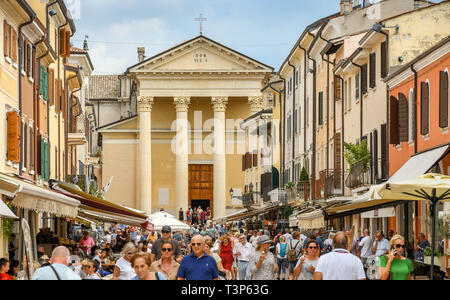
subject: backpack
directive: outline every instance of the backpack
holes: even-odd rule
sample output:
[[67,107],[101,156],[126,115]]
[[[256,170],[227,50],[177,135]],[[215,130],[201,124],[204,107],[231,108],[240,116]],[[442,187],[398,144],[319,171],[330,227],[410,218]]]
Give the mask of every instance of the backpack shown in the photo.
[[286,256],[286,250],[287,244],[281,244],[280,242],[280,251],[279,256],[283,258]]
[[292,247],[292,239],[290,242],[290,248],[287,253],[287,257],[288,261],[292,262],[297,260],[298,256],[296,250],[297,247],[300,242],[300,240],[298,241],[294,247]]

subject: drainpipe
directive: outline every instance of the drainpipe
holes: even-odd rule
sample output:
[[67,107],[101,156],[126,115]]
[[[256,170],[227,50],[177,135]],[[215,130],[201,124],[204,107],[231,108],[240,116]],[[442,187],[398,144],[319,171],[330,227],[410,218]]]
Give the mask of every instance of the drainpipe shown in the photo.
[[344,113],[344,105],[343,107],[344,99],[344,94],[343,90],[344,80],[342,76],[336,75],[335,76],[340,79],[341,83],[341,93],[340,97],[342,102],[341,107],[341,122],[342,127],[341,146],[341,167],[342,177],[341,181],[342,191],[342,196],[346,195],[345,194],[345,188],[344,183],[345,185],[345,178],[344,180],[345,175],[345,171],[344,166],[345,166],[344,161],[344,146],[345,138],[345,133],[344,128],[345,130]]
[[[20,118],[21,124],[22,124],[23,111],[22,106],[22,79],[22,66],[24,62],[22,61],[23,45],[22,29],[26,26],[33,23],[37,15],[33,12],[31,12],[24,8],[21,1],[18,2],[26,11],[30,19],[28,22],[23,23],[18,26],[18,83],[19,87],[18,94]],[[24,167],[22,158],[19,165],[19,175],[22,176],[22,168]],[[20,143],[21,147],[19,148],[22,150],[24,146],[22,141],[23,140],[21,136]],[[22,132],[22,125],[21,130]]]
[[307,117],[306,106],[306,101],[307,95],[306,90],[307,84],[306,86],[307,64],[306,58],[307,52],[308,51],[299,44],[298,46],[299,48],[300,49],[304,51],[304,69],[303,67],[304,73],[304,78],[303,82],[304,88],[304,107],[303,105],[304,116],[303,121],[304,119],[304,128],[303,132],[304,140],[304,157],[306,154],[306,125],[307,127],[306,121]]
[[414,92],[413,90],[414,96],[413,115],[414,136],[414,153],[415,155],[418,151],[417,139],[418,135],[417,124],[417,97],[418,77],[417,72],[414,68],[414,64],[412,64],[411,67],[411,69],[414,74]]
[[282,153],[281,168],[280,181],[281,181],[280,185],[284,190],[284,182],[285,162],[285,135],[286,119],[285,115],[286,99],[286,80],[281,75],[279,75],[283,83],[283,87],[284,85],[283,92],[283,102],[282,109],[280,109],[280,116],[281,114],[281,110],[284,117],[283,116],[282,136],[283,136],[281,145],[282,147]]
[[290,61],[288,58],[288,65],[292,67],[293,69],[293,84],[292,88],[293,92],[293,100],[292,109],[293,107],[292,116],[292,128],[291,126],[292,132],[292,156],[291,154],[292,160],[292,182],[294,182],[295,168],[295,134],[294,127],[295,118],[294,120],[295,106],[295,85],[296,77],[295,75],[296,71],[296,67],[290,63]]
[[362,73],[362,66],[359,65],[354,63],[352,58],[350,61],[352,64],[360,69],[360,140],[362,140],[363,134],[363,97],[361,81]]
[[[323,30],[326,24],[327,23],[323,24],[319,30],[319,34],[314,35],[312,34],[308,31],[309,35],[313,36],[313,40],[310,46],[307,51],[307,56],[309,60],[313,61],[313,136],[312,134],[313,140],[313,150],[312,157],[313,155],[312,164],[312,177],[315,183],[316,177],[316,60],[312,58],[311,59],[310,53],[312,48],[315,44],[318,38],[318,37]],[[316,184],[313,184],[314,188],[313,195],[314,197],[311,197],[311,199],[315,198],[315,185]]]

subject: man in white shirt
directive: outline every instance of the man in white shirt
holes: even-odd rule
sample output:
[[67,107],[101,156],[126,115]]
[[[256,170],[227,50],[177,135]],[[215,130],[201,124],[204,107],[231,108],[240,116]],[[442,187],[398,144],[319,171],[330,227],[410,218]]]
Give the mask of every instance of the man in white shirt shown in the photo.
[[39,268],[33,275],[32,280],[81,280],[78,274],[77,274],[68,267],[69,264],[70,254],[69,250],[63,246],[57,246],[53,251],[52,256],[50,260],[51,265]]
[[337,232],[333,240],[333,251],[320,257],[314,274],[314,280],[365,280],[366,278],[362,262],[359,258],[353,255],[346,249],[348,246],[348,238],[345,232]]
[[360,257],[363,264],[364,265],[365,265],[368,257],[373,255],[372,251],[373,243],[372,236],[371,238],[370,233],[368,229],[365,229],[363,233],[364,237],[363,238],[359,243],[360,251]]
[[253,236],[251,237],[249,242],[251,243],[253,247],[256,247],[257,245],[258,233],[255,229],[253,232]]
[[383,235],[379,230],[376,235],[376,239],[373,245],[372,252],[374,252],[376,256],[378,256],[379,257],[389,253],[389,241],[383,237]]
[[238,268],[239,280],[250,280],[250,271],[249,264],[250,258],[254,253],[254,249],[252,244],[248,243],[245,235],[240,235],[239,239],[239,243],[236,244],[233,250],[233,255],[237,257],[238,263]]

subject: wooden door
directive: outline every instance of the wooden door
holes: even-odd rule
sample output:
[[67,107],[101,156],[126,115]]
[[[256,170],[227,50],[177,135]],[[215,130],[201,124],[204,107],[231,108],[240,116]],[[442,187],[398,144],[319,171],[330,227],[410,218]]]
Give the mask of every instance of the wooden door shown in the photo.
[[206,200],[210,202],[210,208],[212,213],[214,211],[213,206],[213,165],[189,165],[189,173],[188,177],[189,187],[189,206],[193,205],[192,204],[192,200]]

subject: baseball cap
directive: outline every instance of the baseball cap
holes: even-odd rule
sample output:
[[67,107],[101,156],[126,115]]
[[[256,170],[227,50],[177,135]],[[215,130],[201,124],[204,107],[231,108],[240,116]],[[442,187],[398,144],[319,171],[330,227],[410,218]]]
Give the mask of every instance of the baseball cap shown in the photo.
[[171,232],[172,231],[170,226],[166,225],[162,227],[162,231],[166,231]]

